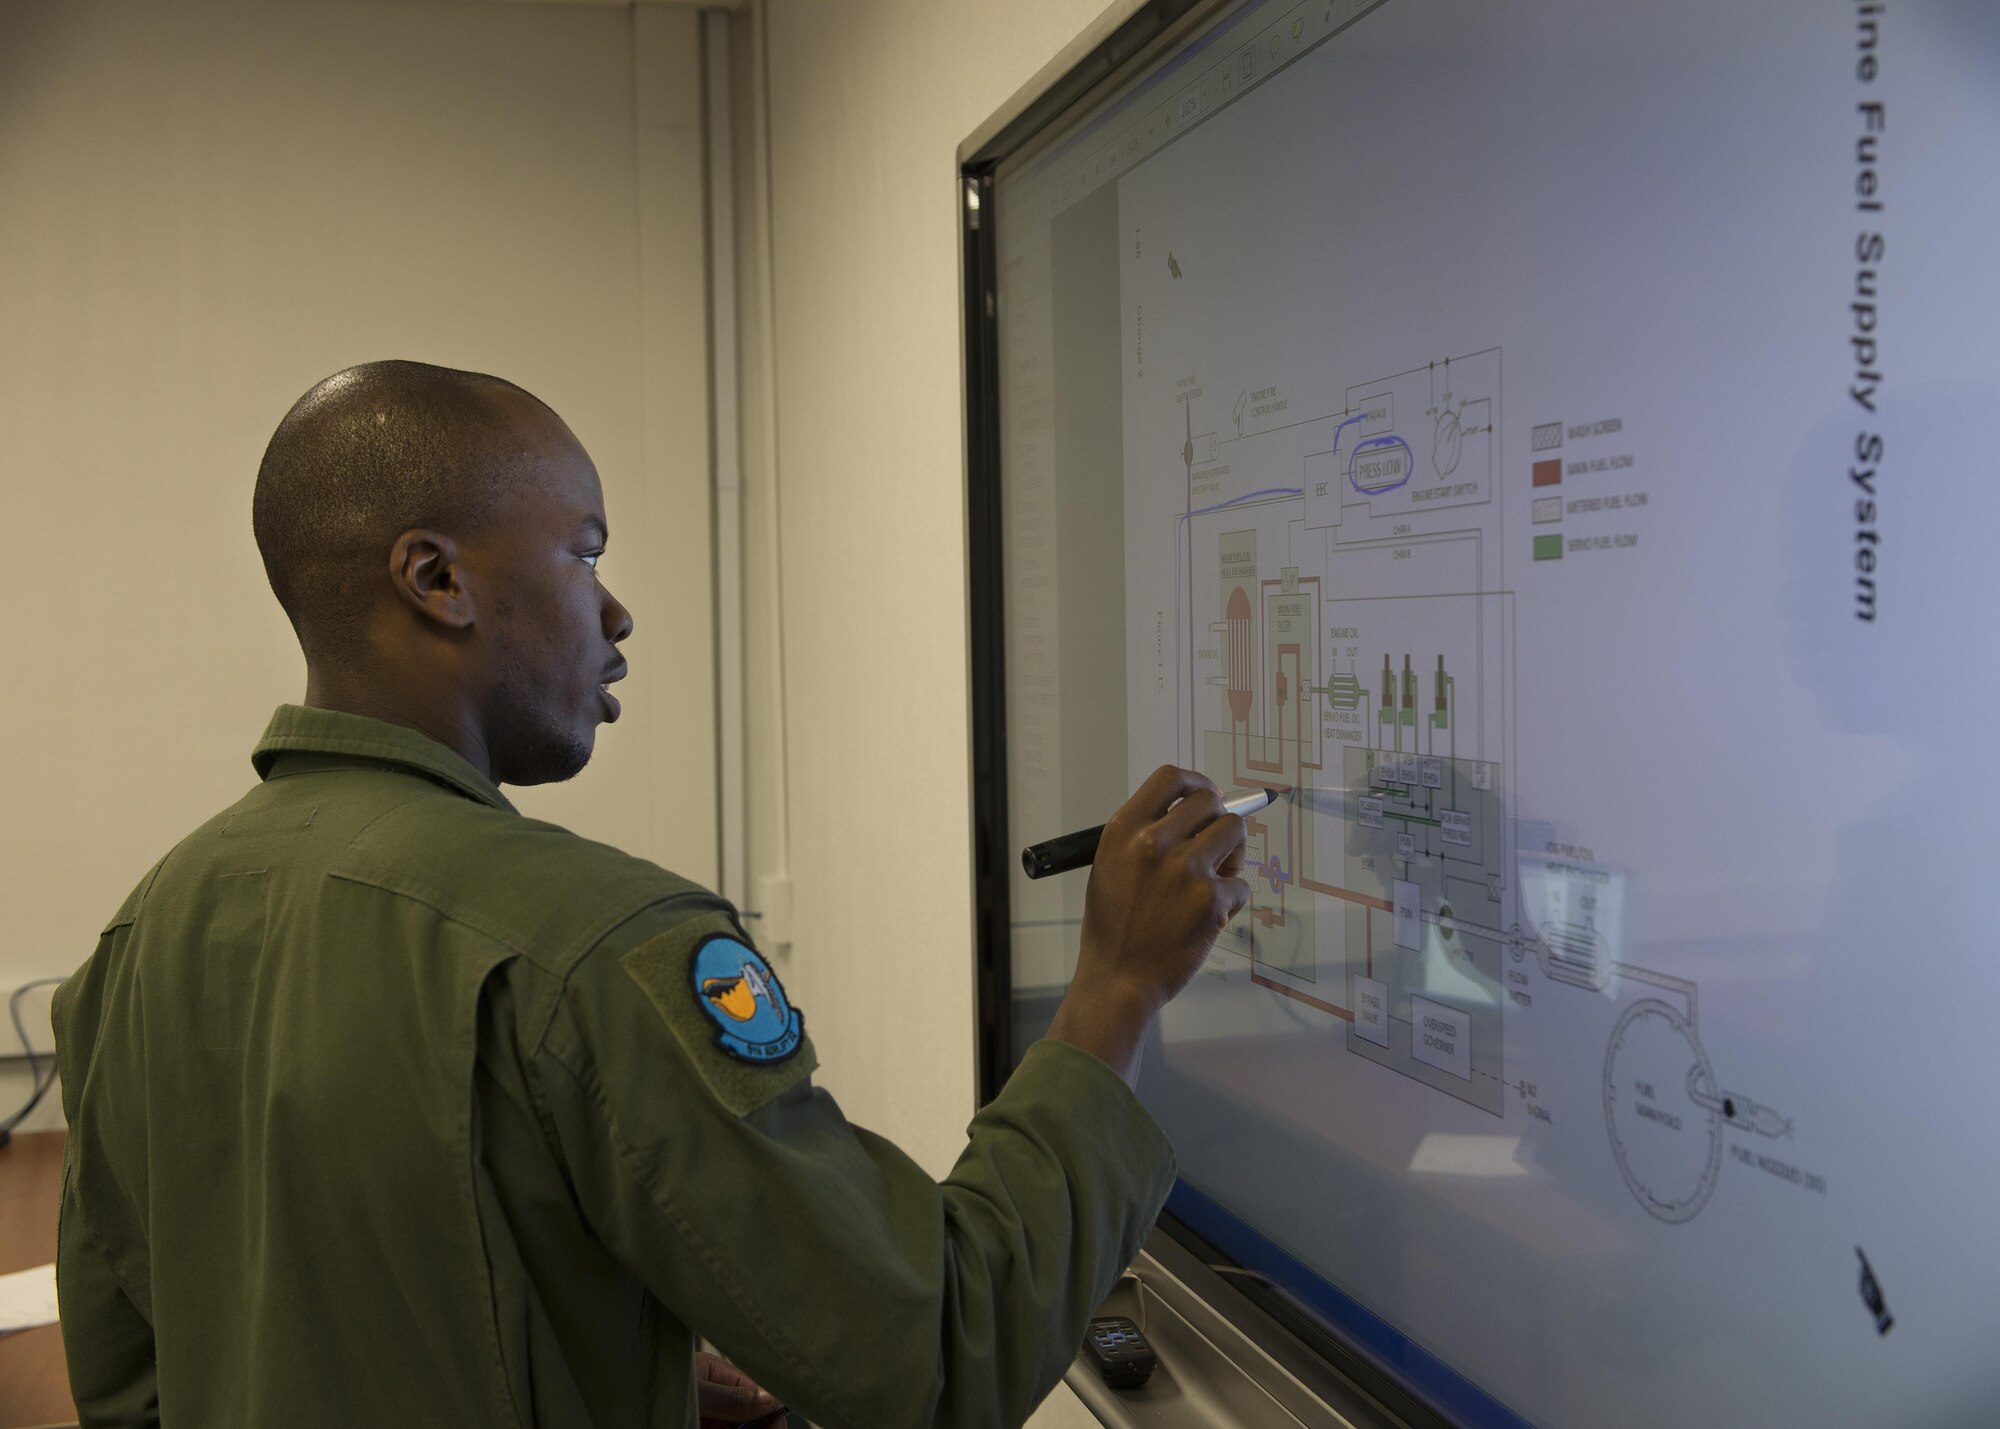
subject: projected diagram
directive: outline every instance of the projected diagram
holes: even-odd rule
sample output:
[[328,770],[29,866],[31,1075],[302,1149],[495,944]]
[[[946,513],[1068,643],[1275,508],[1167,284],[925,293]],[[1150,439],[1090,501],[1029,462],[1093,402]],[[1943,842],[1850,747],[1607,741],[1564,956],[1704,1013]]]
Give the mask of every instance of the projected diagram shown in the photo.
[[1649,994],[1627,1005],[1611,1033],[1605,1057],[1603,1095],[1606,1124],[1618,1166],[1629,1189],[1647,1211],[1668,1223],[1689,1220],[1703,1208],[1714,1188],[1722,1162],[1724,1125],[1771,1138],[1791,1136],[1790,1119],[1742,1094],[1720,1089],[1695,1027],[1696,985],[1628,967],[1623,976],[1662,987],[1680,1003]]
[[[1223,786],[1275,786],[1285,796],[1249,823],[1253,902],[1218,944],[1249,959],[1253,982],[1345,1021],[1348,1049],[1497,1115],[1503,1110],[1501,957],[1514,928],[1504,796],[1511,599],[1497,590],[1495,468],[1501,353],[1495,348],[1411,368],[1347,389],[1343,410],[1259,427],[1237,402],[1224,435],[1195,427],[1196,395],[1182,399],[1181,468],[1189,501],[1177,524],[1183,754]],[[1225,463],[1242,498],[1197,504],[1208,471]]]
[[1770,1139],[1792,1134],[1778,1111],[1722,1086],[1698,1037],[1696,985],[1618,960],[1623,880],[1616,873],[1514,844],[1514,595],[1502,586],[1500,472],[1501,351],[1456,354],[1346,388],[1342,409],[1301,419],[1265,391],[1240,397],[1212,429],[1200,385],[1184,382],[1176,434],[1184,508],[1175,515],[1176,752],[1226,788],[1270,786],[1282,797],[1250,821],[1246,870],[1254,898],[1216,946],[1247,960],[1252,983],[1334,1018],[1349,1051],[1499,1117],[1506,1112],[1503,1015],[1510,1004],[1506,970],[1530,960],[1549,980],[1606,996],[1615,1014],[1603,1059],[1602,1109],[1611,1152],[1632,1197],[1661,1222],[1687,1222],[1707,1203],[1721,1171],[1726,1127]]

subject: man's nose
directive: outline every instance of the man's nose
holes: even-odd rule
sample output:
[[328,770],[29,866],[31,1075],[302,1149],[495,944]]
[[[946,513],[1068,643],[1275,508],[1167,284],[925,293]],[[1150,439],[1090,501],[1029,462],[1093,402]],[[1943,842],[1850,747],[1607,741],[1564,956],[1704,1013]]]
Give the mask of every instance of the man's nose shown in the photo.
[[632,634],[634,623],[630,611],[606,590],[602,614],[604,631],[608,639],[614,643],[622,642]]

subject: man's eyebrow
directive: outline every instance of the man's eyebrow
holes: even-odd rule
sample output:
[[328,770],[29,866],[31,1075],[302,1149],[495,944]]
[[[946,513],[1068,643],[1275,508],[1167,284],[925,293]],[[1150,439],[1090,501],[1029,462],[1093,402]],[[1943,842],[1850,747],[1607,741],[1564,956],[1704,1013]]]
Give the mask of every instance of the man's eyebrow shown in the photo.
[[594,516],[584,518],[581,529],[585,535],[594,535],[599,542],[604,542],[608,540],[608,529],[602,520]]

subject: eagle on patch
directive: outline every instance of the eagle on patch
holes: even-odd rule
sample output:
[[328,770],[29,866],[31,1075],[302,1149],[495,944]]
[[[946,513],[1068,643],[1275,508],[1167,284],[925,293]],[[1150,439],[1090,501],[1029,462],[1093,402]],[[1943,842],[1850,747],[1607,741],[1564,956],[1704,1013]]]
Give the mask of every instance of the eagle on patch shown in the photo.
[[803,1015],[791,1006],[778,979],[760,953],[735,937],[717,933],[698,944],[691,963],[692,983],[697,1003],[717,1029],[717,1043],[726,1053],[740,1060],[758,1063],[778,1062],[796,1053],[803,1039]]

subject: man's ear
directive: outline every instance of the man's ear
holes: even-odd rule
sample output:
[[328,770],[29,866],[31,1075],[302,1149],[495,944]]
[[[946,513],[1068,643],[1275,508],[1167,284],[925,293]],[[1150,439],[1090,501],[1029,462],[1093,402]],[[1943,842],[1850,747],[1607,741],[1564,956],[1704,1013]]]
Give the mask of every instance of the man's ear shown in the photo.
[[392,583],[397,595],[423,619],[446,630],[466,630],[474,626],[476,613],[459,546],[451,537],[432,530],[413,529],[400,534],[392,548],[390,560]]

